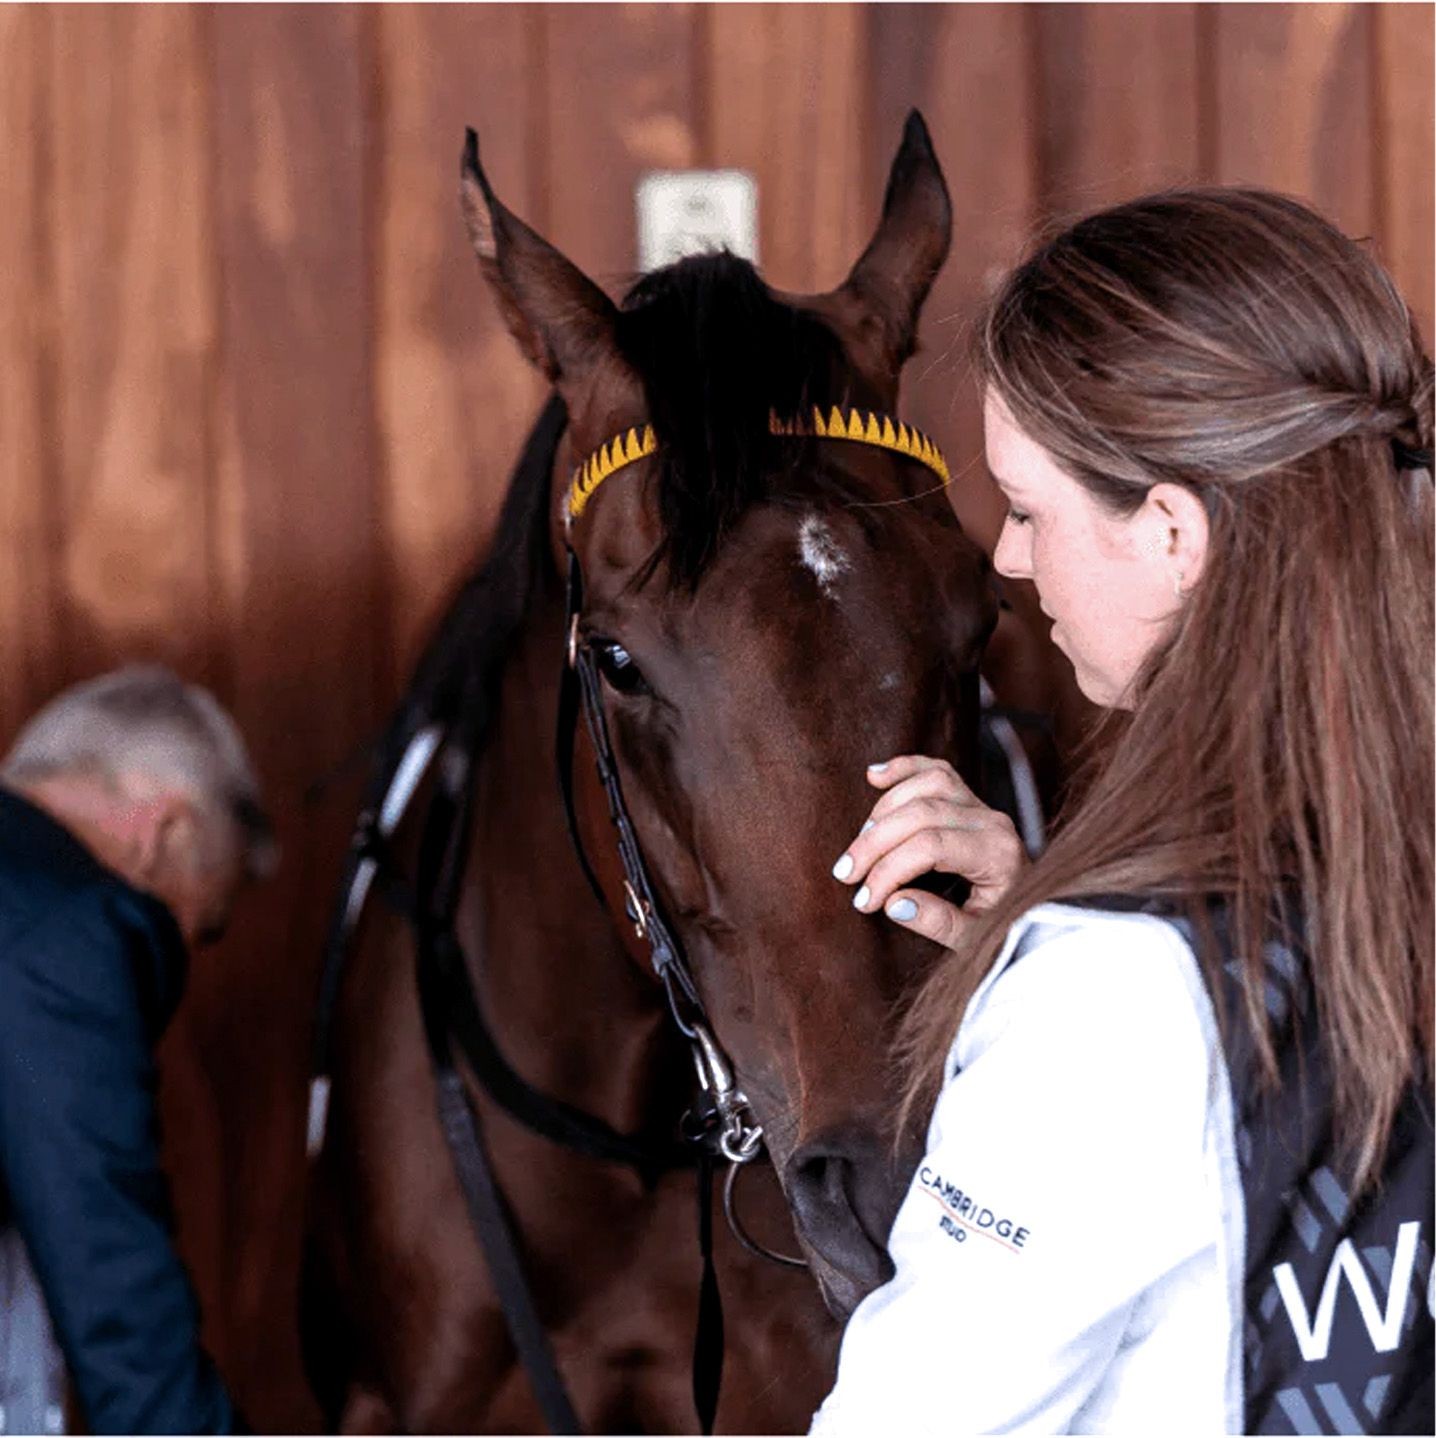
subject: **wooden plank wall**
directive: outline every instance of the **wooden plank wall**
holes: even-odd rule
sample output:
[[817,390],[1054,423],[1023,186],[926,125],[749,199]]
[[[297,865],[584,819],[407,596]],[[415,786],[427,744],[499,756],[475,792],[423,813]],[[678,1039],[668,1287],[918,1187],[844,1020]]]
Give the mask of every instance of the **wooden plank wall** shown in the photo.
[[[1432,5],[743,5],[0,7],[0,624],[0,748],[35,707],[64,685],[131,657],[158,657],[213,688],[235,711],[257,754],[286,847],[280,878],[250,902],[236,936],[196,965],[189,1002],[167,1043],[165,1108],[185,1246],[205,1300],[210,1340],[261,1427],[312,1423],[299,1378],[291,1313],[302,1176],[300,1127],[309,995],[352,785],[307,793],[372,734],[444,597],[491,531],[509,466],[541,396],[482,292],[458,220],[454,186],[463,124],[478,124],[490,173],[507,200],[610,288],[621,288],[634,267],[633,186],[649,167],[740,165],[758,176],[762,259],[775,285],[806,291],[837,284],[874,223],[886,167],[908,107],[924,109],[957,202],[957,244],[927,312],[924,351],[909,370],[907,413],[943,439],[964,476],[959,511],[983,540],[993,539],[1001,507],[981,476],[979,415],[961,357],[965,317],[1035,227],[1049,218],[1182,180],[1256,181],[1304,195],[1377,247],[1432,334]],[[1071,710],[1071,690],[1018,613],[999,648],[1008,681],[1028,698]]]

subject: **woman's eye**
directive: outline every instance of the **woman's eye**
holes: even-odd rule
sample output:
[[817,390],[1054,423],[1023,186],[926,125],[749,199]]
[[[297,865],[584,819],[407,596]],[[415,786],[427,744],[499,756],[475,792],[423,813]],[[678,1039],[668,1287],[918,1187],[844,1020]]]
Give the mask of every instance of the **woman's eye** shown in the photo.
[[615,641],[601,640],[593,642],[600,672],[605,680],[616,692],[626,695],[640,695],[652,692],[637,665],[624,647]]
[[1031,517],[1029,513],[1020,511],[1014,508],[1009,507],[1006,518],[1010,522],[1016,524],[1024,524],[1028,523]]

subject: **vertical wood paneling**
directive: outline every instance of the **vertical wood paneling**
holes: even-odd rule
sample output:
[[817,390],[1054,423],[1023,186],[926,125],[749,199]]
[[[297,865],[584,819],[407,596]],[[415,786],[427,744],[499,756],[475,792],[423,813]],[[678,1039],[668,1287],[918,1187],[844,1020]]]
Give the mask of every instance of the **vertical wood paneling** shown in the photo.
[[359,13],[351,6],[220,7],[214,11],[217,155],[213,176],[223,297],[220,463],[223,544],[220,550],[222,614],[235,699],[250,735],[272,756],[270,779],[293,794],[341,758],[372,721],[374,697],[375,516],[370,378],[372,320],[366,174],[371,162]]
[[1190,4],[1043,4],[1034,6],[1031,21],[1036,31],[1037,77],[1042,115],[1037,163],[1043,210],[1064,214],[1101,207],[1148,191],[1199,180],[1198,7]]
[[59,460],[64,608],[62,633],[70,678],[139,654],[158,656],[192,673],[205,671],[209,638],[207,364],[213,341],[215,298],[204,189],[209,160],[197,11],[182,6],[57,7],[53,12],[51,211],[58,328],[56,442]]
[[1428,351],[1436,338],[1436,282],[1433,278],[1433,248],[1436,244],[1436,215],[1433,211],[1433,175],[1436,171],[1436,149],[1433,145],[1433,60],[1435,7],[1429,4],[1383,4],[1374,6],[1376,117],[1372,138],[1379,197],[1377,224],[1381,252],[1417,317]]
[[[1043,218],[1195,177],[1270,185],[1310,199],[1352,234],[1372,236],[1432,335],[1432,8],[1428,5],[599,5],[572,6],[0,7],[0,462],[0,744],[60,684],[136,655],[158,656],[214,686],[235,711],[259,763],[286,848],[279,879],[246,900],[232,940],[195,964],[187,1003],[166,1043],[163,1100],[181,1227],[219,1359],[261,1428],[313,1424],[299,1374],[293,1307],[302,1184],[302,1105],[316,955],[349,811],[347,794],[307,805],[303,790],[374,731],[444,595],[486,539],[541,389],[505,333],[468,252],[455,198],[462,127],[474,122],[502,195],[616,295],[635,267],[634,186],[647,168],[736,165],[758,176],[762,268],[776,287],[809,292],[839,283],[869,235],[906,111],[923,109],[954,195],[955,239],[905,380],[903,411],[942,438],[958,476],[951,498],[969,531],[990,545],[1002,507],[984,472],[978,399],[964,357],[973,312]],[[1003,697],[1076,714],[1068,666],[1053,659],[1028,595],[1021,592],[989,656]]]
[[284,1422],[264,1405],[299,1387],[295,1366],[276,1379],[275,1353],[295,1354],[294,1305],[301,1214],[303,1102],[312,999],[329,894],[345,835],[342,805],[310,806],[303,791],[372,732],[379,718],[375,655],[381,641],[371,377],[370,75],[365,30],[375,12],[350,5],[218,6],[211,12],[216,142],[210,177],[216,208],[216,243],[223,284],[219,435],[221,635],[229,658],[228,698],[258,757],[287,857],[278,877],[252,899],[233,941],[196,972],[190,1011],[197,1043],[223,1087],[225,1212],[233,1241],[221,1298],[245,1338],[228,1352],[230,1369],[257,1424]]
[[49,273],[45,261],[43,146],[50,129],[46,93],[51,14],[42,8],[7,5],[0,10],[0,124],[7,141],[0,148],[0,212],[9,218],[0,229],[0,754],[34,706],[49,695],[57,658],[48,513],[54,457],[45,428],[43,378],[48,356]]
[[449,590],[470,565],[492,529],[513,461],[542,396],[542,381],[521,357],[485,287],[465,234],[457,201],[459,157],[465,124],[478,129],[486,168],[502,197],[519,214],[533,218],[537,197],[531,152],[532,115],[540,101],[531,84],[537,15],[519,4],[476,15],[471,6],[415,5],[382,8],[376,19],[381,103],[377,141],[376,396],[379,424],[381,509],[388,571],[389,650],[402,677]]
[[636,184],[645,170],[689,167],[697,162],[699,105],[694,83],[696,62],[695,5],[677,3],[658,5],[540,5],[541,39],[533,80],[542,87],[545,193],[539,222],[554,243],[616,298],[625,290],[636,270]]
[[712,164],[752,171],[758,182],[760,264],[769,283],[781,289],[813,293],[838,286],[857,257],[879,209],[882,182],[868,174],[866,137],[868,64],[864,9],[854,5],[714,5],[703,10],[707,77],[707,130]]
[[1361,4],[1326,3],[1307,5],[1224,4],[1213,7],[1216,180],[1222,183],[1254,183],[1306,198],[1351,235],[1371,234],[1375,218],[1370,136],[1373,114],[1371,50],[1373,7]]

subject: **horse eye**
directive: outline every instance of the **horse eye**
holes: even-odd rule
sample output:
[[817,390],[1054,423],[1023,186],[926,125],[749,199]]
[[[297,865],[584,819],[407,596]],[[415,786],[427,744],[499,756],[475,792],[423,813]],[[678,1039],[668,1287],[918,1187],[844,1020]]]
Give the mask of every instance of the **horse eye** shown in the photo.
[[609,686],[619,693],[627,696],[651,694],[651,690],[637,665],[624,647],[615,641],[602,640],[593,643],[600,672]]

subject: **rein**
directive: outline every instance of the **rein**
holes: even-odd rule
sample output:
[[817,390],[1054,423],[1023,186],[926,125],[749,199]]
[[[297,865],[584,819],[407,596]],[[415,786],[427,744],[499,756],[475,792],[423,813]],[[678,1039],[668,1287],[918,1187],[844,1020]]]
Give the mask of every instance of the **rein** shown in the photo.
[[[415,935],[416,983],[436,1087],[438,1114],[475,1234],[486,1259],[510,1334],[551,1432],[581,1431],[524,1271],[520,1247],[488,1154],[478,1114],[455,1060],[455,1045],[480,1088],[523,1127],[576,1153],[632,1168],[649,1189],[663,1173],[696,1163],[702,1272],[694,1362],[694,1400],[703,1433],[711,1433],[722,1383],[722,1307],[712,1257],[712,1190],[715,1165],[726,1162],[722,1207],[733,1236],[748,1252],[786,1266],[806,1267],[806,1261],[770,1251],[745,1233],[736,1210],[736,1176],[763,1152],[763,1133],[715,1036],[682,946],[657,897],[626,805],[606,721],[596,655],[582,634],[583,576],[571,539],[574,524],[599,486],[618,471],[658,450],[657,437],[649,425],[611,438],[575,469],[564,512],[567,558],[565,652],[558,699],[556,765],[569,830],[579,862],[601,904],[608,904],[582,843],[574,804],[573,759],[579,717],[589,734],[624,876],[625,910],[663,988],[670,1015],[692,1055],[698,1092],[681,1125],[682,1142],[660,1142],[618,1132],[603,1120],[534,1089],[507,1061],[479,1002],[454,922],[468,851],[477,761],[490,715],[471,682],[442,715],[433,696],[409,696],[391,724],[384,748],[389,760],[370,783],[354,831],[328,940],[320,987],[310,1097],[308,1151],[312,1159],[323,1149],[330,1089],[330,1038],[342,971],[370,893],[377,883],[390,906],[408,921]],[[770,415],[769,433],[863,443],[907,456],[950,483],[946,459],[928,436],[881,413],[835,408],[800,419]],[[406,884],[389,842],[430,771],[437,773],[423,822],[415,880]]]

